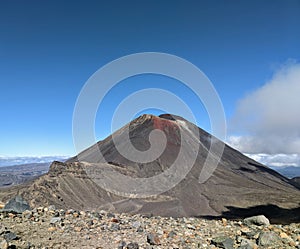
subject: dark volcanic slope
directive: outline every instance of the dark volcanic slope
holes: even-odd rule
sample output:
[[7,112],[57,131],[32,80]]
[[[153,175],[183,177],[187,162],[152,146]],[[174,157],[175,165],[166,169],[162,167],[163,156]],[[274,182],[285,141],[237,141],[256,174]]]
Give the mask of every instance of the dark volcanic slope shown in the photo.
[[[165,115],[158,117],[151,115],[143,115],[119,130],[115,134],[115,142],[124,148],[129,148],[124,141],[124,130],[128,128],[132,144],[139,150],[148,150],[150,145],[148,139],[150,132],[154,129],[161,129],[167,137],[167,147],[159,158],[149,163],[137,163],[124,158],[116,149],[111,136],[82,152],[79,157],[87,163],[77,163],[77,157],[72,158],[65,163],[53,162],[48,174],[19,189],[21,194],[34,205],[54,204],[59,207],[79,209],[88,209],[103,208],[121,212],[128,212],[151,213],[156,215],[179,216],[217,216],[233,210],[242,210],[243,214],[254,207],[261,205],[267,206],[272,205],[279,206],[278,210],[286,210],[299,207],[300,191],[290,184],[290,180],[270,169],[245,156],[237,151],[226,145],[220,164],[212,176],[203,185],[198,182],[199,174],[206,159],[212,136],[180,117]],[[177,186],[158,196],[144,199],[136,199],[117,196],[102,189],[89,178],[84,169],[91,164],[98,163],[97,167],[104,171],[113,168],[123,174],[135,177],[150,177],[162,172],[172,165],[182,144],[180,132],[187,145],[183,148],[183,155],[189,158],[191,151],[199,149],[197,159],[192,169],[185,178]],[[105,160],[99,156],[98,147],[104,156]],[[195,137],[196,131],[200,132],[199,137]],[[5,196],[7,200],[10,195]],[[295,215],[293,218],[298,219]]]

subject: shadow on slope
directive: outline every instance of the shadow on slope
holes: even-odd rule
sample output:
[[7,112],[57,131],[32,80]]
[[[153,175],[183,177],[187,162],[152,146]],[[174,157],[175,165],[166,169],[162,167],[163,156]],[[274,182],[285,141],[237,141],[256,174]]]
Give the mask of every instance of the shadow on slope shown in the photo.
[[299,207],[290,209],[281,208],[276,205],[263,205],[255,206],[247,208],[242,208],[230,206],[225,207],[229,210],[224,212],[219,216],[201,216],[201,218],[212,219],[219,219],[223,218],[230,219],[243,219],[251,216],[260,215],[265,215],[269,219],[272,224],[281,224],[300,223],[300,202]]

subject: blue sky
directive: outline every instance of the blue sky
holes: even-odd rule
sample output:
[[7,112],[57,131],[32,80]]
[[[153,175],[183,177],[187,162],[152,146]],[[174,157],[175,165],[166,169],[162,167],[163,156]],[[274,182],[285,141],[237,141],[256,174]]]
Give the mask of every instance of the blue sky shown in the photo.
[[[228,124],[228,134],[236,148],[244,148],[245,153],[298,155],[300,152],[294,149],[287,151],[281,151],[280,146],[272,151],[265,150],[263,145],[259,151],[248,150],[245,146],[240,147],[242,133],[255,138],[259,133],[261,126],[255,130],[251,127],[245,131],[235,122],[242,118],[238,110],[244,107],[243,103],[267,84],[273,84],[274,78],[284,70],[297,77],[298,64],[300,59],[300,2],[292,0],[285,1],[98,1],[0,1],[0,117],[0,156],[71,155],[75,153],[72,140],[72,116],[75,103],[81,89],[89,77],[97,70],[108,62],[129,54],[148,51],[170,53],[181,57],[193,63],[207,75],[214,85],[223,103]],[[145,75],[126,80],[105,100],[103,109],[99,109],[97,120],[107,121],[112,114],[113,108],[124,96],[144,87],[163,87],[183,97],[195,112],[201,126],[206,129],[210,129],[208,118],[201,104],[193,102],[193,98],[177,81],[154,75]],[[102,138],[109,134],[108,127],[96,128],[97,138]],[[298,120],[287,119],[294,127]],[[251,118],[254,111],[248,113]],[[296,128],[296,136],[300,137]]]

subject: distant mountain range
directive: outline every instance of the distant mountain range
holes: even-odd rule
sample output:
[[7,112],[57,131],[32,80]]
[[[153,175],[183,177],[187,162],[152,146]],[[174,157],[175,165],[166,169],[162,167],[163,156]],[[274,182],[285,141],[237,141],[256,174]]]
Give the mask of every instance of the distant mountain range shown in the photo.
[[33,163],[18,165],[8,166],[4,167],[0,167],[0,187],[5,187],[17,185],[27,182],[36,178],[39,176],[48,172],[51,162],[46,162],[48,163]]
[[[238,217],[242,215],[264,214],[264,210],[269,210],[268,206],[272,207],[277,212],[265,214],[272,219],[289,219],[295,221],[299,220],[300,216],[290,215],[289,210],[299,209],[300,190],[294,186],[292,181],[273,170],[251,159],[225,144],[223,154],[217,167],[210,178],[203,182],[199,183],[199,175],[204,171],[209,173],[210,169],[214,168],[215,162],[210,160],[207,169],[204,166],[212,144],[222,143],[210,134],[184,119],[177,116],[164,114],[158,117],[153,115],[143,115],[129,123],[104,140],[97,143],[64,163],[60,162],[53,162],[48,173],[43,175],[32,181],[12,188],[1,188],[0,193],[0,199],[3,203],[18,193],[34,207],[45,206],[52,204],[59,208],[80,210],[85,209],[104,209],[117,212],[141,213],[165,216],[215,216]],[[136,199],[136,193],[149,190],[143,187],[143,182],[154,179],[153,190],[167,185],[174,175],[166,174],[164,180],[156,182],[156,176],[161,175],[170,170],[180,152],[182,162],[176,172],[180,173],[189,159],[196,153],[196,159],[191,169],[177,185],[162,193]],[[165,136],[160,135],[150,136],[150,141],[156,144],[153,151],[145,153],[145,158],[151,158],[160,148],[160,144],[167,143],[158,158],[144,162],[135,161],[123,156],[118,149],[122,149],[134,158],[136,149],[140,151],[147,151],[151,145],[149,141],[149,135],[154,130],[160,130]],[[105,177],[109,175],[113,177],[115,174],[127,176],[132,182],[136,179],[141,179],[141,184],[132,189],[132,194],[124,196],[118,192],[110,191],[112,186],[121,187],[120,191],[131,187],[131,182],[119,182]],[[100,187],[101,183],[110,181],[108,188]],[[129,134],[130,144],[125,139]],[[263,205],[266,209],[260,209]]]
[[281,174],[289,178],[300,177],[300,167],[290,166],[275,167],[269,166],[274,170],[275,170]]
[[39,176],[48,172],[51,163],[56,160],[64,161],[68,158],[64,156],[54,156],[32,157],[3,157],[3,155],[0,159],[0,187],[5,187],[17,185],[21,184],[34,179]]
[[64,161],[69,157],[67,156],[17,156],[13,157],[9,156],[0,156],[0,167],[2,167],[26,164],[43,163],[47,163],[55,161],[55,160],[60,161]]

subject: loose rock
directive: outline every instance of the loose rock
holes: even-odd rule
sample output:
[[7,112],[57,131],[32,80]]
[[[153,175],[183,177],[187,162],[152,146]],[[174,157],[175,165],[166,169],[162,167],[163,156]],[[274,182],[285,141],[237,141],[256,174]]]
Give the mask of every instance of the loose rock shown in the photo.
[[157,234],[152,233],[148,233],[150,234],[147,234],[147,242],[151,245],[158,245],[160,244],[160,240]]
[[8,249],[8,242],[4,239],[0,239],[0,249]]
[[25,211],[26,210],[31,210],[30,206],[28,204],[21,196],[17,196],[13,198],[12,198],[4,207],[2,211],[13,212],[17,213],[21,213]]
[[262,246],[268,246],[275,245],[279,240],[278,236],[273,232],[261,232],[260,236],[259,237],[259,245]]
[[257,215],[259,216],[255,216],[247,218],[243,220],[244,224],[249,225],[254,225],[261,226],[261,225],[265,226],[269,226],[270,224],[269,220],[263,215]]
[[234,241],[232,238],[229,238],[224,236],[220,236],[220,237],[213,238],[212,240],[212,244],[217,246],[218,247],[226,249],[233,249]]
[[12,241],[13,240],[17,240],[18,238],[18,236],[14,233],[9,231],[3,235],[4,239],[8,242]]
[[4,212],[0,214],[0,249],[17,248],[25,249],[70,248],[90,248],[121,249],[132,248],[155,249],[193,249],[197,248],[212,249],[221,248],[230,249],[235,248],[242,249],[279,248],[286,249],[299,247],[300,241],[300,223],[295,223],[288,225],[273,224],[269,226],[246,224],[240,221],[219,219],[209,220],[198,218],[181,218],[146,216],[138,214],[110,214],[105,211],[69,210],[65,211],[51,206],[45,208],[39,207],[30,211],[25,211],[21,214]]
[[134,242],[135,243],[130,243],[125,247],[128,249],[139,249],[139,245],[138,244]]

